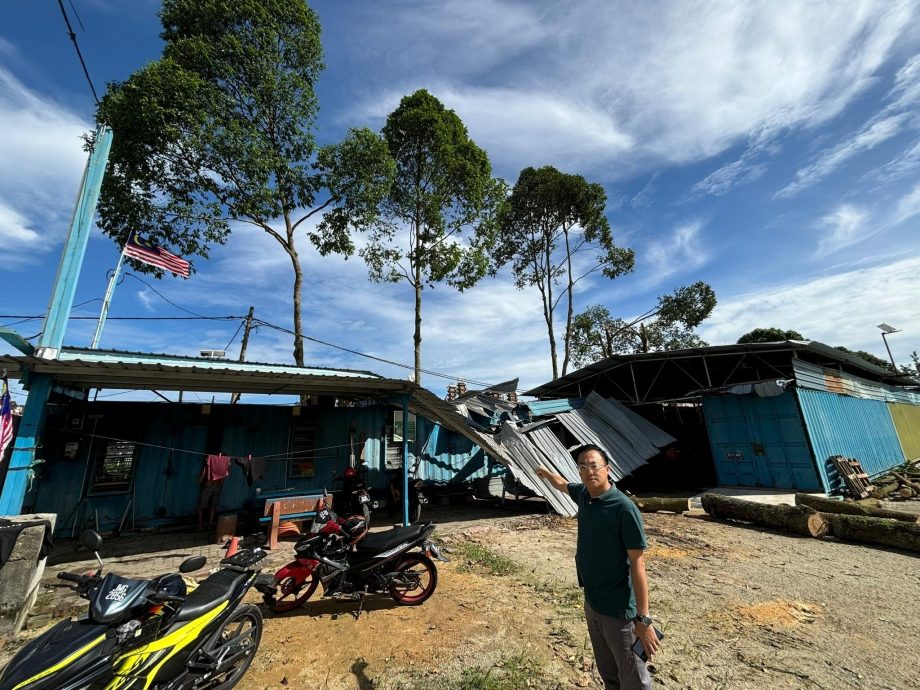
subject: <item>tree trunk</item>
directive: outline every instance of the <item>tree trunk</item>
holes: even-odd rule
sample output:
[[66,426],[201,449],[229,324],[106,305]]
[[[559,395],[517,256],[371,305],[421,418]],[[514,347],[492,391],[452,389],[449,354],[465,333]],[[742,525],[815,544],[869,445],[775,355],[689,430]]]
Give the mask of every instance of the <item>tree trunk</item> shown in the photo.
[[826,513],[822,513],[822,517],[829,523],[832,535],[842,540],[893,547],[920,553],[920,524],[903,522],[894,520],[872,517]]
[[898,490],[900,484],[895,480],[890,480],[892,481],[881,482],[874,484],[874,488],[870,495],[875,499],[880,499]]
[[566,327],[564,337],[564,348],[562,368],[562,376],[566,376],[570,355],[571,330],[574,312],[573,311],[573,291],[572,260],[568,229],[564,228],[567,264],[567,277],[568,281],[567,298],[567,308]]
[[421,385],[421,351],[422,333],[421,329],[422,321],[422,297],[421,270],[420,266],[416,265],[415,270],[415,319],[414,342],[414,381],[417,385]]
[[293,353],[295,362],[300,367],[304,367],[304,355],[303,336],[301,312],[301,297],[303,277],[303,273],[302,268],[299,262],[299,257],[293,245],[289,245],[289,254],[291,258],[294,270],[294,284],[293,295],[294,311],[293,315],[295,336],[294,341],[294,349]]
[[689,501],[685,498],[643,497],[630,497],[633,502],[637,505],[641,512],[658,512],[662,511],[667,512],[681,513],[689,509]]
[[892,476],[900,483],[905,487],[912,489],[916,494],[920,495],[920,484],[912,481],[903,475],[899,473],[895,472],[891,472]]
[[898,520],[905,522],[920,523],[920,514],[885,509],[878,507],[858,504],[852,501],[840,500],[840,501],[812,495],[797,493],[795,497],[796,505],[806,506],[822,512],[852,515],[859,515]]
[[824,519],[814,510],[805,506],[771,505],[757,503],[706,492],[701,498],[703,507],[706,512],[716,518],[742,521],[812,537],[822,537],[827,534],[828,526]]
[[553,380],[558,378],[557,350],[556,346],[553,322],[552,281],[552,276],[551,253],[548,239],[545,253],[546,267],[546,288],[544,292],[544,315],[547,324],[552,366],[552,376]]

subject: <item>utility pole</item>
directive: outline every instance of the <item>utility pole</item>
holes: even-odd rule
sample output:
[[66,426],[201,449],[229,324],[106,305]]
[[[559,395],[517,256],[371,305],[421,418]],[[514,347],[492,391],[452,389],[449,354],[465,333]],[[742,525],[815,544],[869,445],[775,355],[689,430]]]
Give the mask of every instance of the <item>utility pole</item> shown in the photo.
[[[250,306],[246,320],[239,358],[238,362],[245,362],[245,355],[251,330],[254,313],[254,307]],[[231,405],[236,403],[240,398],[241,393],[233,393],[231,397]]]

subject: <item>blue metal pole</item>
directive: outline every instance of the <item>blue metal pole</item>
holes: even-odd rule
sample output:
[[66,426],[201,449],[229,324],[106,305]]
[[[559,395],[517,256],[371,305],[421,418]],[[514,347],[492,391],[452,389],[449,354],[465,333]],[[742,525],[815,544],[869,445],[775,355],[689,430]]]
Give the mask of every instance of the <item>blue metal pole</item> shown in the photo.
[[[60,351],[71,310],[100,191],[113,137],[111,129],[101,125],[97,130],[95,145],[87,163],[58,270],[36,356],[54,360]],[[15,515],[21,512],[28,486],[28,473],[32,467],[45,416],[46,406],[53,382],[49,374],[33,373],[29,378],[29,391],[23,415],[14,445],[9,467],[0,498],[0,514]]]
[[403,422],[402,445],[403,469],[403,480],[404,526],[408,526],[410,522],[409,517],[409,502],[408,485],[409,481],[408,454],[408,443],[409,415],[408,411],[409,395],[407,394],[403,396]]
[[37,352],[38,357],[55,358],[61,347],[72,307],[78,281],[92,227],[92,223],[113,138],[112,130],[102,125],[97,131],[94,149],[91,153],[84,173],[81,189],[75,206],[70,228],[63,252]]

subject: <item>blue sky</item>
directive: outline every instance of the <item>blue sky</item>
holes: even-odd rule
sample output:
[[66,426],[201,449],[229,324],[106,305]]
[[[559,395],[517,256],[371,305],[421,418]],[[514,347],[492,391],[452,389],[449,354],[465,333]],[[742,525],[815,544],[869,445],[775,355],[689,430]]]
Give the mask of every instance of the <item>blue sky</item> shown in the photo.
[[[379,129],[402,95],[426,87],[461,116],[475,141],[489,153],[495,172],[513,184],[522,167],[551,164],[605,185],[616,240],[636,249],[637,271],[612,283],[597,277],[578,292],[576,309],[599,303],[625,318],[643,312],[676,286],[704,279],[716,290],[720,305],[699,332],[711,344],[729,343],[756,326],[794,328],[812,339],[886,355],[876,324],[885,321],[902,330],[888,339],[896,359],[903,364],[920,344],[920,9],[915,1],[642,3],[589,0],[571,3],[496,0],[418,1],[323,0],[312,3],[323,25],[327,68],[319,83],[319,140],[336,142],[351,125]],[[5,6],[0,52],[0,314],[44,313],[85,159],[78,137],[92,126],[93,102],[54,0],[37,0]],[[522,388],[542,383],[552,375],[538,294],[516,290],[506,274],[461,294],[440,286],[424,295],[423,366],[453,375],[494,382],[520,375]],[[361,259],[322,258],[302,250],[308,284],[303,295],[305,333],[397,362],[412,361],[412,310],[409,286],[369,284]],[[290,261],[263,232],[241,227],[206,262],[198,260],[192,280],[143,278],[174,303],[202,315],[243,315],[252,304],[258,317],[290,327]],[[85,30],[72,21],[98,92],[160,55],[158,4],[147,0],[73,0]],[[239,323],[110,321],[102,347],[189,354],[227,346]],[[75,303],[101,298],[119,249],[97,232],[90,242]],[[180,316],[185,314],[130,276],[116,291],[112,316]],[[308,342],[306,360],[315,365],[364,369],[400,378],[409,372]],[[262,328],[251,337],[248,360],[291,362],[291,337]],[[75,320],[68,329],[67,344],[88,346],[95,323]],[[448,381],[427,376],[423,384],[441,395]],[[27,337],[41,330],[40,320],[14,326]],[[98,315],[99,301],[75,309],[80,316]],[[239,335],[227,350],[237,355]]]

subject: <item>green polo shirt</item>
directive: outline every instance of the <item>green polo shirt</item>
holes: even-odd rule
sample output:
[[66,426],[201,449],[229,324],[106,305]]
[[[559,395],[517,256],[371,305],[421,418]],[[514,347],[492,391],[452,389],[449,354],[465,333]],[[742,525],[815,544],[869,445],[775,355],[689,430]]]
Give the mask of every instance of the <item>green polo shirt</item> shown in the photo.
[[619,619],[631,619],[637,614],[635,594],[631,585],[627,549],[646,549],[647,543],[639,510],[631,500],[614,486],[596,498],[592,498],[583,484],[568,483],[568,493],[578,506],[578,528],[576,564],[587,602],[595,612]]

